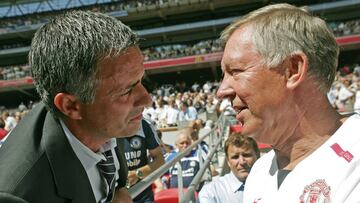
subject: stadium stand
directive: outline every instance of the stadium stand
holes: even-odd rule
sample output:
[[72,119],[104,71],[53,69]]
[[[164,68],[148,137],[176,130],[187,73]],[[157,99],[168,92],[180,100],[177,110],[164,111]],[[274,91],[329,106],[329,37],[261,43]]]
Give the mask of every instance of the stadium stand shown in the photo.
[[[169,95],[156,94],[156,92],[168,92],[172,89],[182,92],[188,90],[196,82],[201,86],[207,81],[217,82],[221,74],[219,63],[222,55],[220,42],[217,38],[222,29],[235,18],[261,6],[268,4],[268,1],[202,0],[160,0],[142,1],[128,0],[124,1],[112,0],[97,1],[93,0],[68,0],[64,1],[54,0],[47,0],[43,1],[29,0],[16,1],[6,0],[0,4],[0,104],[3,108],[17,108],[21,102],[27,104],[38,100],[30,74],[30,68],[27,64],[27,55],[32,36],[36,29],[53,16],[68,10],[77,9],[87,9],[107,13],[116,17],[133,27],[143,39],[141,45],[146,60],[145,64],[147,75],[144,82],[154,94],[168,99]],[[349,68],[347,75],[359,64],[360,36],[360,14],[358,10],[360,6],[360,1],[327,1],[323,0],[315,1],[301,1],[295,0],[290,2],[297,5],[305,5],[316,14],[327,20],[329,25],[338,37],[338,41],[342,48],[339,64],[339,69],[345,66]],[[356,76],[346,76],[349,80],[340,79],[346,74],[342,73],[334,84],[334,90],[338,89],[346,80],[353,86],[357,83]],[[357,88],[352,88],[352,102],[346,106],[357,103],[355,99]],[[329,95],[338,94],[333,91]],[[340,105],[339,109],[346,110]]]
[[[222,49],[218,37],[223,28],[236,18],[252,10],[268,4],[270,0],[136,0],[16,0],[2,0],[0,4],[0,112],[6,112],[18,122],[38,100],[31,78],[30,68],[27,64],[27,55],[32,36],[36,29],[53,16],[72,9],[83,9],[107,13],[118,18],[135,29],[142,38],[141,45],[145,59],[145,65],[147,76],[144,81],[152,95],[154,103],[153,107],[149,107],[143,114],[152,119],[160,129],[169,127],[163,115],[167,108],[169,102],[174,101],[178,110],[181,102],[190,100],[198,114],[198,120],[201,124],[203,129],[211,129],[221,114],[232,115],[232,110],[227,100],[219,101],[214,96],[221,74],[219,61],[222,55]],[[341,1],[323,0],[290,0],[292,4],[308,6],[309,9],[326,20],[336,36],[341,48],[338,75],[328,95],[330,100],[335,108],[342,112],[360,111],[360,12],[360,0],[345,0]],[[173,190],[174,194],[164,198],[164,192],[157,195],[160,200],[168,203],[170,198],[177,203],[179,198]],[[176,125],[187,126],[191,121],[178,119]],[[233,119],[230,131],[236,131],[240,128]],[[269,147],[261,145],[266,151]],[[8,131],[8,127],[3,128]]]

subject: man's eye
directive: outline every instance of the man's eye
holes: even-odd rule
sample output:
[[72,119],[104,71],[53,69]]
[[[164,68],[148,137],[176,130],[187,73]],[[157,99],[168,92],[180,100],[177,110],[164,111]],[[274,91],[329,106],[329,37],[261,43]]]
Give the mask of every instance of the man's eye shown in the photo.
[[131,93],[133,88],[129,88],[131,89],[124,90],[121,94],[120,92],[120,96],[124,96],[130,94]]
[[238,159],[240,157],[237,155],[230,158],[234,159]]
[[242,70],[238,69],[235,69],[231,70],[230,74],[231,72],[231,75],[235,76],[243,72]]
[[138,81],[132,85],[131,84],[131,88],[130,86],[129,88],[122,91],[121,92],[119,95],[121,96],[125,96],[131,93],[132,91],[135,87],[136,86],[141,82],[140,80]]
[[248,154],[244,154],[241,156],[246,157],[251,157],[253,155],[250,153]]

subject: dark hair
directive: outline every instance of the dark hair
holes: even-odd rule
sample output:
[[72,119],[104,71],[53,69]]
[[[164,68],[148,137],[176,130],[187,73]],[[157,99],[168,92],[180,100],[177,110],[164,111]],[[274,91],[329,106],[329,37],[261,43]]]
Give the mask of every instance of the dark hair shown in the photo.
[[260,156],[260,151],[255,140],[253,138],[241,135],[240,133],[235,132],[231,134],[230,134],[228,138],[225,142],[225,150],[226,158],[228,155],[228,149],[230,145],[233,145],[240,148],[243,147],[247,147],[252,148],[255,152],[257,157],[259,158]]
[[100,79],[96,76],[99,71],[98,63],[105,58],[117,56],[126,52],[131,47],[137,45],[138,38],[135,32],[115,18],[104,14],[87,11],[70,11],[51,20],[40,28],[33,37],[29,54],[29,63],[31,67],[31,71],[35,86],[42,100],[49,110],[59,116],[63,115],[57,108],[53,101],[56,94],[63,92],[74,95],[84,103],[93,103],[95,96],[96,88]]

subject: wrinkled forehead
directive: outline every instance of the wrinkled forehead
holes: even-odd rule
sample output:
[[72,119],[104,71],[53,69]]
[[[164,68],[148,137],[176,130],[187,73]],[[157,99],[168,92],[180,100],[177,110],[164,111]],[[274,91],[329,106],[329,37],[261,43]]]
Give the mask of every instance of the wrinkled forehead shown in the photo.
[[227,150],[228,154],[233,153],[251,153],[256,151],[252,148],[252,147],[250,143],[244,143],[240,146],[234,145],[235,144],[230,144]]
[[230,64],[233,64],[239,62],[239,58],[240,59],[244,58],[247,54],[252,53],[256,53],[254,47],[252,39],[253,29],[251,26],[245,26],[237,29],[232,33],[225,45],[224,50],[223,59],[222,57],[221,64],[223,70],[225,69],[224,68]]

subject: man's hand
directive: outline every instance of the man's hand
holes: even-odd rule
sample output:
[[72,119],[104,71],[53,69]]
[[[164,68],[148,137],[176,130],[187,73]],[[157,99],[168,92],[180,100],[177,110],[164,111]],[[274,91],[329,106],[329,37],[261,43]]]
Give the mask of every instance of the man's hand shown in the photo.
[[136,175],[136,171],[132,170],[134,171],[129,171],[128,174],[128,182],[129,186],[131,186],[135,184],[136,182],[137,184],[138,178]]
[[133,203],[132,199],[128,191],[125,187],[124,187],[117,189],[115,192],[114,197],[112,203]]

